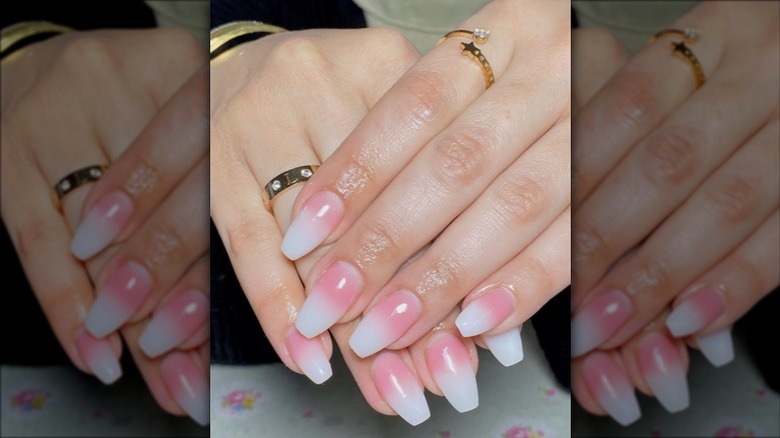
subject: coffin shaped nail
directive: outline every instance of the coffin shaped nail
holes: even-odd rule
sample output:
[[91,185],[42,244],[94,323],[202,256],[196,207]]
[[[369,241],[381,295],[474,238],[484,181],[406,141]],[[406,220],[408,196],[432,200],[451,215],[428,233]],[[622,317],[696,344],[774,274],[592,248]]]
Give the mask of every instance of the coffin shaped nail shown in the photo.
[[631,300],[621,291],[614,289],[603,293],[586,303],[574,316],[571,327],[572,349],[572,357],[576,357],[596,347],[605,341],[624,325],[633,313],[633,306]]
[[590,392],[596,399],[603,409],[619,423],[624,426],[631,424],[640,418],[641,414],[633,385],[622,371],[607,354],[596,352],[589,355],[583,363],[582,368],[584,381]]
[[102,337],[114,331],[131,318],[134,313],[139,309],[152,290],[152,279],[147,269],[137,262],[129,261],[116,270],[101,289],[87,316],[85,323],[86,328],[96,337]]
[[85,330],[81,330],[76,337],[76,346],[80,356],[87,366],[95,375],[100,380],[105,384],[112,384],[122,376],[122,372],[121,367],[109,340],[101,338],[96,338]]
[[361,357],[366,357],[379,351],[398,339],[411,327],[421,314],[421,303],[414,293],[406,290],[400,290],[387,296],[368,311],[350,338],[349,344],[355,353]]
[[139,345],[143,352],[150,357],[156,357],[172,349],[183,342],[208,320],[209,314],[208,300],[204,294],[196,290],[189,290],[172,299],[155,312],[152,318],[139,339]]
[[666,320],[666,325],[674,337],[681,337],[690,335],[699,331],[706,327],[721,315],[725,310],[725,301],[721,291],[711,288],[699,290],[691,294],[675,306],[669,315]]
[[391,408],[410,424],[415,426],[427,420],[431,415],[424,394],[422,386],[416,377],[406,364],[397,354],[389,352],[383,352],[374,359],[372,370],[372,378],[379,392]]
[[637,348],[637,363],[642,374],[658,400],[668,411],[674,413],[686,409],[689,405],[689,392],[683,362],[677,349],[667,337],[659,333],[651,333],[641,340]]
[[363,281],[360,272],[351,264],[344,262],[337,262],[326,270],[317,281],[305,301],[298,315],[295,324],[300,333],[309,338],[313,338],[327,330],[344,316],[357,299],[363,288]]
[[210,419],[209,392],[209,384],[208,377],[194,362],[188,355],[180,352],[174,352],[165,357],[161,365],[161,371],[164,383],[169,392],[184,411],[197,423],[203,426],[207,425]]
[[466,412],[475,409],[479,404],[477,382],[468,351],[462,342],[454,335],[446,332],[437,335],[432,339],[426,349],[426,359],[429,370],[434,380],[452,406],[460,412]]
[[456,320],[456,325],[461,334],[465,337],[472,337],[486,332],[494,328],[500,324],[511,314],[514,309],[514,298],[510,290],[504,287],[500,287],[486,292],[474,299],[461,311]]
[[329,379],[332,375],[332,369],[319,337],[310,339],[300,334],[295,327],[291,327],[288,331],[287,335],[285,339],[286,345],[292,359],[305,375],[316,384],[320,384]]
[[112,191],[101,196],[90,209],[76,231],[71,244],[71,252],[81,260],[89,259],[110,244],[122,231],[133,214],[133,203],[127,195],[120,191]]
[[307,200],[296,217],[292,222],[285,235],[281,245],[281,252],[291,260],[297,260],[310,252],[317,247],[334,231],[341,221],[344,213],[344,205],[340,198],[333,193],[324,191],[314,194]]

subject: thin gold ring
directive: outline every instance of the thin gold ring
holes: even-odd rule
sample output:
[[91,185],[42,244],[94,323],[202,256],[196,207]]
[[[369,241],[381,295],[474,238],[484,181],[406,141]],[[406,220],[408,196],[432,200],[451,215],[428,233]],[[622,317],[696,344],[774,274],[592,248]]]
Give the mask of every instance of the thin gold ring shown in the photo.
[[462,37],[469,38],[473,41],[467,43],[461,42],[461,53],[467,56],[478,64],[482,70],[485,82],[486,89],[495,83],[494,74],[492,68],[479,47],[475,46],[475,42],[481,44],[486,43],[490,33],[487,29],[477,28],[472,31],[460,29],[451,31],[441,37],[437,42],[437,46],[447,39],[455,37]]
[[682,41],[671,42],[672,52],[676,55],[681,57],[688,62],[691,67],[696,83],[697,90],[705,83],[706,79],[703,69],[698,59],[686,43],[690,44],[694,44],[698,41],[700,34],[699,30],[689,28],[683,29],[665,29],[655,34],[647,44],[652,44],[660,38],[667,35],[674,35],[682,37]]
[[82,186],[99,180],[108,168],[108,165],[91,165],[77,170],[68,174],[57,182],[53,187],[52,196],[55,203],[55,207],[59,210],[61,206],[61,202],[68,193]]
[[306,165],[290,169],[278,175],[269,182],[264,188],[263,194],[265,205],[270,211],[272,206],[271,202],[273,198],[294,185],[303,182],[308,181],[318,169],[320,165]]

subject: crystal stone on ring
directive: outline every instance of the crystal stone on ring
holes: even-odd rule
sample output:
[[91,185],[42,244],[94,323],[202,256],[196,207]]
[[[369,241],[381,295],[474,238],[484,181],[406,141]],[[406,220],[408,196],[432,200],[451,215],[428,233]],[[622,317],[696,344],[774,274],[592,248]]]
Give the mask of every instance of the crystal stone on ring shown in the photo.
[[700,31],[696,29],[690,28],[686,28],[683,30],[683,34],[687,37],[691,39],[697,39],[700,35]]
[[277,189],[278,191],[281,187],[281,182],[277,180],[274,180],[271,185],[271,188],[276,191]]
[[60,187],[61,191],[66,191],[70,189],[71,188],[71,184],[69,180],[66,179],[60,183]]
[[102,174],[102,173],[101,169],[97,168],[93,168],[91,169],[90,169],[89,173],[92,178],[99,178]]
[[476,38],[480,40],[485,40],[489,37],[490,33],[488,30],[481,28],[476,28],[473,33]]
[[312,176],[312,172],[310,169],[306,168],[301,170],[301,175],[306,178],[308,178]]

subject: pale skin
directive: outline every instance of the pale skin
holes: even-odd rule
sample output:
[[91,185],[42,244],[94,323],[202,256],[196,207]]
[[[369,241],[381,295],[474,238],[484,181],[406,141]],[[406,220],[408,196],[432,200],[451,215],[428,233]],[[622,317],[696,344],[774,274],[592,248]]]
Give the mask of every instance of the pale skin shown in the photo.
[[[637,345],[658,333],[677,348],[680,359],[687,370],[686,344],[698,349],[698,339],[727,330],[780,282],[777,266],[780,262],[780,215],[776,191],[778,124],[776,81],[764,82],[773,92],[767,93],[762,80],[778,73],[777,4],[740,4],[738,14],[731,3],[703,4],[681,19],[675,26],[705,29],[726,18],[749,19],[763,31],[762,37],[751,43],[756,51],[743,53],[749,60],[741,62],[735,46],[741,38],[749,39],[757,36],[739,32],[719,51],[719,65],[708,71],[712,89],[705,93],[706,85],[693,95],[693,78],[688,75],[688,92],[674,97],[670,90],[655,90],[673,85],[655,81],[645,97],[634,100],[629,83],[641,75],[670,75],[671,65],[660,72],[652,45],[632,58],[608,32],[597,29],[577,30],[574,35],[574,99],[580,109],[575,119],[575,161],[582,168],[575,173],[575,256],[574,309],[575,313],[605,285],[626,286],[636,311],[625,325],[590,352],[578,352],[572,370],[574,395],[586,410],[598,415],[608,414],[583,379],[583,363],[605,350],[633,387],[650,396],[654,392],[637,366]],[[680,180],[670,186],[665,195],[652,200],[658,210],[686,182],[695,209],[683,203],[676,207],[641,244],[634,246],[631,235],[642,235],[642,223],[654,214],[642,201],[617,207],[608,203],[610,197],[626,198],[615,192],[639,186],[649,175],[640,168],[621,177],[612,176],[631,163],[631,154],[644,147],[655,150],[672,144],[660,141],[668,131],[698,133],[700,142],[676,143],[674,158],[689,151],[694,162],[679,173]],[[701,328],[683,336],[674,336],[666,326],[671,311],[705,288],[713,288],[723,297],[723,310],[709,318]],[[709,168],[696,149],[705,145],[709,148],[730,148],[730,156]],[[729,114],[728,121],[712,117],[690,129],[684,122],[711,112]],[[595,168],[623,153],[629,157],[613,168],[600,169],[605,178],[599,182]],[[633,112],[619,105],[631,103],[651,113],[647,117],[620,121]],[[758,99],[748,112],[737,117],[732,107],[740,99]],[[660,120],[648,133],[637,132],[653,114]],[[644,138],[631,151],[619,150],[628,138]],[[688,181],[700,166],[711,172],[693,184]],[[611,227],[595,241],[588,226]],[[665,113],[657,114],[664,99],[679,99]],[[643,272],[661,273],[658,282],[649,282]],[[615,122],[618,129],[598,130],[599,123]],[[743,181],[746,185],[717,184],[721,181]],[[608,210],[612,218],[603,223],[593,218],[603,218]],[[659,253],[659,243],[675,242]],[[706,59],[700,48],[693,46],[700,60]],[[648,269],[651,262],[670,269]],[[636,215],[640,206],[645,213],[641,219]],[[743,142],[728,140],[743,135]],[[611,100],[613,111],[605,110]],[[633,224],[621,228],[617,223]],[[695,105],[707,105],[697,111]]]
[[[155,283],[150,296],[122,322],[121,332],[156,401],[167,411],[181,416],[185,413],[167,390],[159,370],[168,353],[151,359],[138,348],[138,339],[157,309],[187,290],[208,292],[206,214],[206,141],[207,117],[205,110],[206,69],[204,51],[186,32],[174,30],[105,31],[64,34],[35,44],[3,60],[2,128],[2,216],[32,287],[57,338],[76,367],[92,374],[75,345],[97,293],[122,261],[133,260],[145,266]],[[69,251],[75,230],[102,194],[119,189],[132,198],[134,213],[119,232],[83,263]],[[74,190],[63,199],[58,212],[50,196],[51,187],[63,176],[86,165],[113,163],[98,182]],[[174,348],[185,353],[205,372],[208,362],[207,323]],[[122,352],[118,329],[106,335],[117,359]],[[178,141],[171,141],[170,131],[178,132]],[[140,173],[145,177],[143,184],[137,184]]]
[[[422,356],[434,336],[442,330],[454,334],[465,345],[476,369],[474,338],[463,338],[453,323],[463,299],[474,300],[488,285],[507,285],[517,306],[508,317],[483,335],[499,334],[514,329],[569,283],[569,156],[568,3],[494,2],[461,26],[467,30],[491,22],[491,41],[483,46],[496,74],[496,84],[485,92],[480,68],[459,52],[458,40],[449,40],[421,58],[400,35],[388,30],[333,31],[317,30],[273,35],[237,47],[212,62],[211,214],[243,288],[271,344],[289,368],[302,373],[285,343],[306,297],[324,270],[336,260],[359,267],[365,288],[330,331],[369,404],[381,413],[394,414],[370,377],[375,355],[359,358],[348,343],[366,306],[403,284],[419,297],[422,310],[419,320],[386,348],[401,356],[428,390],[441,395]],[[337,192],[347,209],[341,224],[317,249],[293,263],[279,251],[285,230],[310,195],[324,190]],[[280,172],[303,164],[323,164],[307,184],[294,186],[274,199],[272,213],[263,206],[262,187]],[[333,347],[330,334],[314,335],[329,358]],[[511,23],[516,14],[534,24],[521,33]],[[439,234],[433,245],[396,274],[399,267]],[[361,184],[339,184],[346,179],[359,173]],[[431,175],[431,165],[445,173]],[[356,164],[358,155],[371,160]]]

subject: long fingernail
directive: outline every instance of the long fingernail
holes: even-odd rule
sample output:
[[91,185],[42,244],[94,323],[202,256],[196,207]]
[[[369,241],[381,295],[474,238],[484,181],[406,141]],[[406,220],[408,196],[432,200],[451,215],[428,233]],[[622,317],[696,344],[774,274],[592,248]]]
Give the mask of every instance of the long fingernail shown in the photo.
[[157,311],[139,339],[139,346],[148,357],[156,357],[168,351],[183,342],[208,320],[209,313],[208,300],[204,294],[195,290],[190,290],[179,295],[168,302],[161,309]]
[[343,203],[339,197],[331,192],[323,191],[312,195],[306,202],[286,232],[281,247],[281,252],[291,260],[295,260],[307,254],[321,244],[335,229],[340,223],[344,213]]
[[101,196],[91,208],[82,222],[77,229],[71,244],[71,252],[81,260],[86,260],[101,251],[119,235],[133,214],[133,204],[131,199],[121,191],[112,191]]
[[507,367],[522,361],[524,355],[520,328],[513,328],[506,332],[501,334],[490,336],[483,336],[482,338],[495,358],[503,365]]
[[475,409],[479,404],[477,384],[475,375],[467,349],[456,336],[446,332],[435,336],[426,349],[427,364],[434,380],[452,406],[460,412],[466,412]]
[[115,271],[99,293],[87,316],[85,324],[86,328],[96,337],[102,337],[114,331],[127,321],[142,304],[151,291],[152,287],[152,279],[147,269],[137,262],[129,261]]
[[682,360],[677,349],[667,337],[659,333],[651,333],[640,341],[637,351],[637,362],[646,381],[661,404],[670,412],[674,413],[686,409],[689,405],[689,392]]
[[403,335],[421,315],[421,304],[418,298],[411,291],[401,290],[386,297],[371,309],[360,322],[349,340],[349,344],[355,353],[363,358],[375,353],[386,347]]
[[343,262],[337,262],[325,271],[316,283],[305,301],[295,322],[296,327],[305,337],[312,338],[324,332],[337,322],[347,312],[357,299],[363,287],[363,280],[359,271],[349,263]]
[[332,369],[321,342],[319,338],[309,339],[300,334],[295,327],[291,327],[288,331],[285,341],[288,350],[292,359],[305,375],[316,384],[320,384],[329,379],[332,375]]
[[597,352],[588,356],[583,363],[582,370],[585,383],[591,393],[612,418],[622,425],[627,426],[642,417],[633,386],[625,375],[607,354]]
[[512,312],[514,308],[514,298],[511,292],[503,286],[484,293],[472,301],[461,311],[456,320],[456,325],[461,334],[465,337],[470,337],[478,335],[488,331],[494,328],[504,321]]
[[727,364],[734,359],[733,341],[731,335],[731,329],[728,328],[709,335],[694,337],[702,353],[712,365],[719,367]]
[[188,355],[180,352],[173,352],[164,359],[161,365],[161,371],[164,383],[169,392],[180,406],[194,421],[202,426],[208,425],[210,419],[209,392],[208,376],[201,370]]
[[716,289],[703,289],[693,293],[687,297],[675,307],[666,319],[666,325],[674,337],[681,337],[689,335],[701,330],[710,324],[722,314],[725,310],[725,305],[724,298],[721,292]]
[[96,338],[94,337],[85,330],[81,330],[76,337],[76,347],[81,358],[95,375],[100,380],[105,384],[112,384],[122,376],[122,372],[121,367],[109,340]]
[[405,420],[412,425],[415,426],[430,418],[430,413],[421,384],[406,364],[396,353],[384,352],[375,359],[372,369],[372,377],[378,390],[386,402]]
[[572,321],[571,327],[572,349],[573,358],[593,349],[606,340],[628,321],[633,312],[633,307],[631,301],[623,292],[614,289],[603,293],[593,299],[577,312]]

